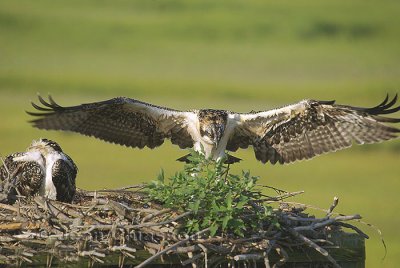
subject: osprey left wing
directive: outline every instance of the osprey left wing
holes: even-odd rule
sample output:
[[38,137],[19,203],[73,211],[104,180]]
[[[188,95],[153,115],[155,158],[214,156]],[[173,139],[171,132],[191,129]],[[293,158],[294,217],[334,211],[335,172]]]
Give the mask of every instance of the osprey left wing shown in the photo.
[[400,119],[386,117],[382,115],[394,113],[400,110],[400,106],[392,108],[397,100],[397,94],[392,101],[388,102],[388,97],[380,104],[372,108],[364,108],[333,104],[335,101],[325,101],[305,100],[298,103],[281,108],[263,112],[256,112],[245,114],[238,114],[240,118],[236,129],[227,145],[227,149],[234,151],[240,147],[245,148],[250,145],[254,146],[255,155],[257,159],[264,163],[268,162],[275,163],[288,163],[298,160],[308,159],[320,154],[340,150],[351,146],[354,140],[357,144],[374,143],[397,138],[400,129],[389,126],[383,123],[399,123]]

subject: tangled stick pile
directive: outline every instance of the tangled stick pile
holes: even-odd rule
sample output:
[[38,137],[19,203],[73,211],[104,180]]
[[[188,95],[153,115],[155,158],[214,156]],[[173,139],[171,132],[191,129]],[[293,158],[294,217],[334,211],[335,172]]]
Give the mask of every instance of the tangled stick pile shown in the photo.
[[[357,215],[332,217],[332,210],[337,205],[335,201],[329,210],[326,217],[322,218],[309,217],[297,208],[291,208],[280,200],[292,194],[288,193],[265,201],[281,203],[282,208],[278,209],[280,229],[272,227],[257,234],[248,234],[244,237],[220,236],[209,237],[207,228],[191,236],[182,236],[176,233],[180,223],[190,212],[180,213],[157,206],[147,206],[140,194],[126,190],[96,192],[80,191],[75,204],[67,204],[55,201],[45,200],[39,196],[19,202],[13,205],[0,204],[1,223],[0,228],[0,242],[2,249],[0,260],[6,263],[32,263],[38,255],[47,256],[47,265],[51,265],[52,260],[71,262],[77,262],[81,257],[92,263],[96,262],[103,263],[107,255],[119,255],[119,265],[131,258],[134,263],[141,262],[143,267],[164,254],[188,254],[188,259],[182,260],[183,264],[207,261],[209,265],[219,262],[258,260],[264,260],[267,264],[269,252],[276,251],[282,256],[280,262],[287,262],[288,254],[284,251],[289,245],[311,247],[322,254],[337,266],[336,262],[322,246],[331,244],[327,239],[329,233],[336,232],[340,226],[349,227],[366,237],[361,231],[344,222],[361,218]],[[135,258],[136,251],[146,249],[152,256],[147,259]]]
[[297,203],[286,202],[285,200],[303,192],[290,193],[270,187],[276,192],[275,196],[262,195],[262,199],[250,200],[244,205],[246,212],[241,219],[246,224],[246,218],[251,219],[253,211],[264,210],[266,206],[273,207],[273,213],[257,225],[255,229],[247,228],[242,236],[220,228],[215,230],[210,226],[190,232],[183,231],[190,220],[207,216],[207,211],[200,209],[194,212],[187,207],[175,208],[149,198],[146,185],[137,185],[114,190],[88,191],[78,190],[74,202],[70,204],[46,199],[40,196],[32,197],[18,197],[15,205],[0,203],[0,263],[13,263],[19,265],[30,263],[51,266],[65,262],[76,263],[89,262],[90,265],[104,263],[122,266],[127,263],[135,264],[140,267],[163,262],[200,267],[214,267],[220,265],[224,267],[229,264],[250,263],[262,262],[267,267],[287,262],[291,256],[289,250],[296,248],[312,248],[323,256],[335,267],[341,267],[325,248],[335,246],[330,237],[341,232],[343,227],[353,229],[360,237],[369,238],[364,233],[346,221],[361,219],[359,215],[343,216],[332,212],[339,202],[336,197],[324,217],[316,218],[305,213],[307,206]]

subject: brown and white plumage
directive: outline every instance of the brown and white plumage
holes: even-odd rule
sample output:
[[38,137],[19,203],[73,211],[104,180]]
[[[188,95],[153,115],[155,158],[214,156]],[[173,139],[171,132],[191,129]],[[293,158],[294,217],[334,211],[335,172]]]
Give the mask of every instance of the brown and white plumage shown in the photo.
[[337,105],[332,101],[326,102],[322,101],[306,100],[282,108],[264,112],[242,115],[243,123],[228,144],[227,150],[235,151],[239,147],[244,148],[250,144],[249,139],[254,147],[256,158],[264,163],[269,161],[273,164],[278,163],[288,163],[298,160],[308,159],[320,154],[340,150],[351,146],[354,141],[359,144],[374,143],[397,138],[400,130],[383,123],[399,123],[399,119],[385,117],[381,115],[397,112],[400,107],[391,108],[397,100],[397,96],[388,104],[388,97],[378,106],[371,108],[364,108],[341,105]]
[[31,143],[26,152],[16,153],[10,155],[6,158],[5,163],[0,169],[0,175],[3,181],[10,174],[14,174],[16,188],[23,196],[32,196],[38,194],[46,197],[50,199],[66,202],[72,202],[76,189],[75,181],[77,173],[77,167],[69,156],[64,153],[59,145],[53,141],[45,139],[41,139]]
[[350,147],[354,141],[359,144],[372,143],[398,138],[399,129],[387,125],[386,123],[399,123],[400,119],[384,117],[384,115],[397,112],[400,107],[392,108],[397,100],[397,95],[390,103],[388,97],[378,106],[371,108],[362,108],[336,104],[332,101],[303,100],[295,104],[267,111],[244,113],[238,113],[229,111],[208,109],[185,111],[180,111],[154,105],[128,98],[120,97],[104,101],[68,107],[63,107],[58,104],[50,97],[48,102],[39,96],[39,100],[42,106],[32,103],[33,107],[40,112],[34,113],[27,113],[40,118],[31,121],[34,126],[41,129],[63,130],[76,132],[126,146],[142,148],[146,146],[152,148],[159,146],[167,139],[171,139],[172,143],[184,148],[192,147],[198,151],[203,151],[206,156],[217,160],[226,156],[225,150],[235,151],[239,148],[246,148],[253,145],[256,158],[264,163],[289,163],[297,160],[308,159],[320,154]]
[[14,161],[14,157],[19,157],[25,154],[21,152],[17,152],[9,155],[4,159],[4,164],[0,168],[0,179],[3,183],[7,181],[10,183],[10,187],[7,189],[1,189],[9,191],[9,201],[15,201],[17,192],[16,189],[22,196],[31,196],[35,195],[39,191],[44,175],[43,169],[37,162],[33,161],[20,162]]
[[43,118],[33,121],[33,125],[42,129],[50,129],[71,131],[98,138],[110,142],[131,147],[143,148],[146,146],[152,148],[159,146],[163,143],[165,138],[171,139],[172,143],[184,148],[193,146],[193,142],[187,129],[188,127],[187,119],[195,115],[189,112],[182,112],[149,104],[128,98],[120,97],[105,101],[69,107],[62,107],[57,104],[49,97],[50,103],[45,102],[39,95],[40,102],[45,106],[40,107],[33,103],[31,104],[42,113],[27,113]]

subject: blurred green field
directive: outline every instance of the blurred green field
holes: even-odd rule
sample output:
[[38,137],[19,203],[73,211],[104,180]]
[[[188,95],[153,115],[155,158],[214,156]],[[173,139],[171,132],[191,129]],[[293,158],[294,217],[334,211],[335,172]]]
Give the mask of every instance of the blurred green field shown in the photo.
[[[110,144],[74,134],[41,131],[31,128],[24,110],[30,110],[29,101],[36,99],[36,92],[51,93],[63,106],[105,99],[122,95],[178,109],[203,108],[223,108],[242,112],[270,108],[308,98],[329,100],[334,99],[341,103],[368,106],[379,104],[387,92],[393,94],[400,90],[400,1],[381,1],[288,1],[270,2],[258,0],[242,1],[182,1],[126,1],[118,0],[76,1],[52,1],[48,0],[26,1],[1,0],[0,6],[0,153],[4,155],[25,149],[32,140],[44,137],[58,141],[66,152],[71,155],[79,167],[78,187],[90,189],[121,186],[152,180],[162,167],[170,175],[183,166],[173,160],[187,153],[168,143],[157,149],[136,150]],[[367,243],[367,267],[397,267],[400,262],[399,202],[400,176],[400,141],[382,144],[358,147],[287,166],[265,166],[256,161],[251,150],[242,150],[234,155],[244,159],[234,170],[249,169],[254,174],[261,175],[263,183],[291,191],[305,190],[306,194],[294,199],[327,208],[335,195],[341,198],[338,211],[345,213],[360,213],[366,221],[378,226],[382,231],[388,247],[387,258],[382,261],[384,250],[376,233],[366,225],[361,228],[372,236]]]

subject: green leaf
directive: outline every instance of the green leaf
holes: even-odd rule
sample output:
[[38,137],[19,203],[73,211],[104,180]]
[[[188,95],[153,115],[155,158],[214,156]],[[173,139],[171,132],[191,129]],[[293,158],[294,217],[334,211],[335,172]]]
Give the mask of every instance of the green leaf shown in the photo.
[[254,182],[251,180],[247,183],[246,188],[246,189],[250,189],[254,186]]
[[210,234],[211,236],[215,236],[215,235],[218,230],[219,226],[215,223],[213,223],[210,227]]
[[217,206],[216,202],[214,198],[211,202],[211,210],[214,211],[219,211],[220,209],[218,205]]
[[271,216],[273,213],[273,208],[270,206],[263,206],[264,210],[264,215],[267,216]]
[[161,169],[159,174],[157,178],[157,181],[163,184],[164,184],[165,178],[164,174],[164,170],[162,169]]
[[225,202],[226,204],[226,208],[227,206],[228,210],[231,210],[232,204],[232,193],[230,192],[229,191],[226,197],[226,202]]
[[190,209],[194,211],[194,212],[196,215],[199,209],[201,200],[196,200],[195,202],[190,204],[189,207]]
[[236,205],[236,208],[240,210],[241,209],[246,205],[247,205],[248,201],[249,201],[246,197],[242,196],[243,197],[240,197],[239,201]]
[[231,222],[234,229],[244,229],[245,226],[243,220],[241,219],[232,219]]
[[231,215],[227,215],[223,218],[222,223],[222,230],[225,230],[227,226],[230,219],[232,219],[232,216]]
[[238,229],[234,229],[234,233],[239,236],[242,237],[244,237],[244,232],[243,234],[242,230]]

